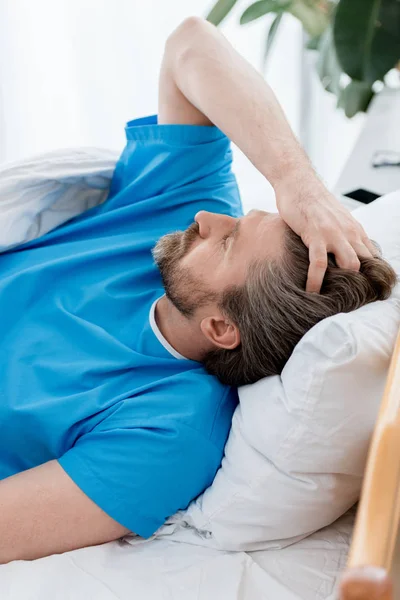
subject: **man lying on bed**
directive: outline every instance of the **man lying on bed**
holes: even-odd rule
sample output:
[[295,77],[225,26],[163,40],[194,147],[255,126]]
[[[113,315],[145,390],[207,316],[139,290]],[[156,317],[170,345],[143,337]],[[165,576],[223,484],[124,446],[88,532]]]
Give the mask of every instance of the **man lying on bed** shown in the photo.
[[[270,88],[213,26],[193,17],[184,22],[168,39],[160,79],[159,116],[131,122],[126,129],[128,143],[116,168],[108,201],[39,239],[0,256],[1,359],[0,396],[0,562],[37,557],[116,539],[131,531],[148,538],[171,514],[184,507],[210,484],[221,461],[237,397],[236,386],[280,372],[302,334],[324,317],[388,296],[396,275],[378,256],[375,247],[349,213],[326,191],[297,143]],[[231,153],[228,137],[237,144],[275,188],[280,215],[257,211],[243,216],[237,185],[231,170]]]

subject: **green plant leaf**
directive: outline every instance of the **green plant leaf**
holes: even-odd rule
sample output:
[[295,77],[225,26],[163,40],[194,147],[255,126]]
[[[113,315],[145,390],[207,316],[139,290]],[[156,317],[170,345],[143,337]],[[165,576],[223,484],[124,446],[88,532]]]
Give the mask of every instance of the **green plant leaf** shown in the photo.
[[374,94],[374,93],[370,85],[367,82],[352,80],[345,88],[341,90],[338,100],[337,108],[343,108],[347,117],[351,118],[359,112],[366,111]]
[[221,23],[223,19],[227,16],[235,4],[236,4],[237,0],[218,0],[209,13],[206,18],[209,22],[217,26]]
[[281,21],[282,20],[283,12],[281,12],[276,15],[269,29],[267,36],[263,60],[263,67],[265,68],[268,57],[270,52]]
[[316,69],[322,84],[326,90],[338,96],[341,92],[340,83],[340,79],[342,74],[342,70],[337,58],[336,52],[333,39],[333,31],[330,25],[321,37],[318,49],[319,50],[316,65]]
[[365,81],[371,84],[383,78],[387,71],[395,65],[400,56],[400,2],[396,0],[340,0],[334,18],[334,38],[338,59],[344,71],[353,79],[360,81]]
[[382,0],[377,24],[374,37],[372,43],[370,59],[366,66],[367,71],[366,74],[368,80],[372,81],[381,80],[384,76],[397,62],[400,58],[400,0]]
[[274,0],[259,0],[251,5],[245,10],[240,19],[240,25],[246,24],[261,17],[268,13],[273,12],[278,13],[287,9],[291,5],[291,0],[285,2]]
[[290,6],[287,10],[301,22],[305,30],[311,38],[318,37],[325,31],[330,21],[329,13],[323,8],[323,2],[320,2],[312,0],[293,0]]

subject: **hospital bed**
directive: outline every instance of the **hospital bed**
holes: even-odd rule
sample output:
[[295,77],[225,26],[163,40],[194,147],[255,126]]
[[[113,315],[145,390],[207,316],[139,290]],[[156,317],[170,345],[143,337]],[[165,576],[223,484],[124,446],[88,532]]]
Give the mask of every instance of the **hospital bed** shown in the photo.
[[[284,548],[233,552],[196,544],[189,535],[186,543],[172,534],[148,541],[128,538],[94,547],[82,549],[33,561],[16,561],[0,567],[0,600],[68,600],[126,600],[134,598],[150,600],[332,600],[337,597],[340,580],[345,572],[345,584],[342,588],[343,600],[367,600],[374,583],[367,580],[363,583],[365,595],[353,596],[360,591],[359,577],[355,568],[364,564],[384,567],[400,574],[400,547],[394,552],[399,515],[400,434],[400,337],[395,349],[380,413],[376,425],[367,466],[363,492],[358,511],[354,507],[332,524]],[[78,213],[83,208],[75,209],[71,198],[67,195],[57,214],[44,204],[34,220],[25,218],[27,214],[33,214],[32,205],[38,205],[39,199],[23,196],[27,210],[18,213],[18,207],[4,204],[0,209],[0,219],[7,216],[7,222],[12,224],[2,237],[2,244],[10,247],[41,234]],[[105,199],[113,156],[105,152],[102,168],[105,186],[96,174],[99,190],[103,185]],[[89,186],[84,192],[86,209],[94,205],[92,190]],[[357,521],[348,561],[348,556],[356,513]],[[40,200],[44,196],[40,186]],[[11,232],[14,238],[6,239]],[[385,600],[392,600],[389,594]]]

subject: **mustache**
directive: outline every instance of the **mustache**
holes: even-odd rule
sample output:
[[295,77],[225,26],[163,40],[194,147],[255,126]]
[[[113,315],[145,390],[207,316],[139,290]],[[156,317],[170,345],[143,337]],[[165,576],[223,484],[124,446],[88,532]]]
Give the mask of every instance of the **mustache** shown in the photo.
[[199,225],[194,221],[186,230],[173,232],[165,235],[159,239],[152,251],[153,257],[158,266],[161,268],[168,264],[169,265],[174,264],[184,256],[189,251],[190,247],[199,235]]
[[197,222],[193,222],[183,233],[182,231],[182,244],[184,252],[186,252],[192,243],[199,235],[199,226]]

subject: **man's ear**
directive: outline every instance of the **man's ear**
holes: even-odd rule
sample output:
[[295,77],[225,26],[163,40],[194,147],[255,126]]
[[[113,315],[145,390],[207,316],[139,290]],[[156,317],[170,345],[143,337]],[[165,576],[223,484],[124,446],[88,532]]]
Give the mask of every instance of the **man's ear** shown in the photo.
[[237,347],[240,343],[240,335],[238,327],[236,325],[220,316],[216,316],[212,317],[207,317],[202,319],[200,323],[200,327],[203,334],[209,342],[211,342],[214,346],[231,350]]

